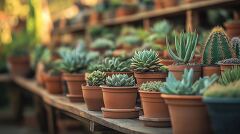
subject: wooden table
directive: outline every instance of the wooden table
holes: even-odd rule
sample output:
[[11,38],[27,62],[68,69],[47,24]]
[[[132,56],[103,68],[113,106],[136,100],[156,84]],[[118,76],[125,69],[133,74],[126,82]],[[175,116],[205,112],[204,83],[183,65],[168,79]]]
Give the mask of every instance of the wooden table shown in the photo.
[[20,77],[14,77],[13,80],[20,86],[29,91],[42,97],[43,101],[46,103],[46,107],[48,115],[48,119],[49,124],[48,125],[50,134],[51,133],[57,133],[56,124],[56,118],[55,114],[56,110],[60,111],[78,120],[85,121],[89,123],[89,127],[91,132],[93,132],[97,131],[101,129],[108,128],[124,133],[131,134],[171,134],[171,128],[159,128],[145,127],[142,121],[140,121],[137,119],[111,119],[103,118],[102,113],[93,111],[88,111],[85,104],[83,103],[71,103],[68,99],[68,98],[63,95],[53,95],[49,94],[46,90],[39,86],[38,86],[34,80],[31,80]]

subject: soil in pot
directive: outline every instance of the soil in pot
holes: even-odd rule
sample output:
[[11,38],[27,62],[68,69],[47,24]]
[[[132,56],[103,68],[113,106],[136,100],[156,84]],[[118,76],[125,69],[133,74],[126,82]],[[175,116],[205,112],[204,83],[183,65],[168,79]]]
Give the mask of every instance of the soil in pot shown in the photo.
[[63,92],[62,85],[61,74],[60,76],[56,76],[46,75],[45,78],[46,87],[47,91],[51,94],[62,94]]
[[30,64],[30,60],[29,56],[23,56],[21,57],[9,57],[8,60],[9,65],[9,69],[12,75],[19,76],[27,77],[29,74],[31,69]]
[[192,68],[194,72],[193,77],[194,82],[199,79],[202,75],[202,67],[199,65],[170,65],[172,66],[168,66],[168,70],[173,73],[173,74],[177,80],[182,80],[182,76],[184,72],[184,69],[190,69]]
[[88,110],[93,111],[101,111],[101,109],[104,105],[103,100],[102,89],[100,87],[96,86],[82,86],[83,96],[85,102],[87,106]]
[[167,73],[163,72],[134,72],[134,76],[136,77],[137,83],[138,85],[142,85],[140,84],[151,81],[165,81],[167,76]]
[[214,133],[219,134],[238,134],[240,131],[240,108],[240,99],[231,99],[225,98],[227,99],[219,98],[215,98],[207,97],[203,100],[205,104],[206,104],[208,108],[208,112],[210,116],[211,122],[213,127]]
[[161,95],[168,106],[173,129],[173,134],[212,134],[212,131],[208,115],[206,106],[203,104],[201,96],[198,96],[170,95],[163,94]]
[[218,74],[216,75],[220,76],[220,66],[216,66],[218,65],[214,66],[203,66],[203,76],[210,76],[214,74]]
[[110,109],[102,108],[103,116],[105,118],[120,119],[124,119],[137,118],[139,115],[139,108],[127,109]]
[[[160,92],[156,92],[138,91],[140,92],[140,96],[142,104],[144,115],[141,119],[146,121],[146,126],[152,125],[154,126],[161,125],[161,121],[163,126],[158,126],[161,127],[169,127],[170,125],[170,120],[168,108],[163,99]],[[155,124],[154,125],[154,120],[157,123]]]
[[[84,96],[82,94],[82,88],[81,86],[85,84],[86,84],[85,78],[85,74],[70,74],[64,73],[64,76],[63,77],[65,81],[66,79],[68,90],[69,95],[74,95],[74,96],[76,95],[80,97],[80,96]],[[83,101],[83,98],[82,99]]]
[[135,108],[137,95],[138,89],[137,87],[112,87],[102,86],[103,97],[104,103],[106,109],[133,109]]
[[222,64],[221,63],[220,68],[222,74],[225,70],[232,69],[235,67],[240,67],[240,64]]

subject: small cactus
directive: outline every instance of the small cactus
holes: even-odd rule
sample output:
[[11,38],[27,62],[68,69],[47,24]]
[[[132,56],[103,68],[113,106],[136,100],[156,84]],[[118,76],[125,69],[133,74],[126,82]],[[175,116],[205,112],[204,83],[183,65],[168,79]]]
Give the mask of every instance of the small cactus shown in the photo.
[[204,47],[203,53],[202,56],[202,63],[205,64],[216,64],[217,62],[225,59],[234,58],[236,57],[236,55],[230,44],[229,40],[225,32],[222,27],[215,27],[210,34]]
[[235,50],[237,58],[240,58],[240,38],[238,37],[234,37],[231,39],[231,43],[232,45],[234,50]]

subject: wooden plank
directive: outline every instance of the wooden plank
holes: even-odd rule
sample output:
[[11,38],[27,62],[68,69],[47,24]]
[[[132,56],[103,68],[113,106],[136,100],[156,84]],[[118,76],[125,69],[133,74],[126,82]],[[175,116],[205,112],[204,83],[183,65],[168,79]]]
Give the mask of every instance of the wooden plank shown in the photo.
[[145,127],[142,121],[140,121],[137,119],[111,119],[103,118],[102,113],[93,111],[88,111],[86,105],[83,103],[71,103],[68,99],[68,98],[62,95],[51,95],[46,92],[47,91],[42,89],[44,88],[39,87],[34,80],[31,80],[19,77],[14,77],[14,81],[21,86],[34,93],[40,94],[45,102],[46,103],[58,109],[58,110],[62,110],[92,121],[109,128],[119,131],[123,133],[132,134],[171,134],[172,132],[171,128],[157,128]]

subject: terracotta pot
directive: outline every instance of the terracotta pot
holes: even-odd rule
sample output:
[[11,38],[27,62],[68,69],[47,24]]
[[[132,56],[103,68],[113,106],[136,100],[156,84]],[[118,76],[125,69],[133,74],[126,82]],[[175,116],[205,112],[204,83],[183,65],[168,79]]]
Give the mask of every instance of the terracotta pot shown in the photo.
[[[138,89],[137,87],[112,87],[102,86],[103,97],[105,108],[110,109],[133,109],[135,108],[137,95]],[[117,100],[119,101],[116,101]]]
[[163,58],[167,59],[171,59],[170,54],[169,56],[168,50],[163,50]]
[[172,66],[168,66],[168,70],[173,73],[173,74],[177,80],[182,80],[182,76],[184,72],[184,69],[191,69],[191,67],[194,71],[193,78],[194,82],[199,79],[202,75],[202,67],[199,65],[170,65]]
[[93,11],[90,15],[89,22],[90,20],[89,24],[90,22],[90,25],[95,25],[99,24],[100,20],[101,22],[102,17],[100,13]]
[[166,47],[166,39],[165,38],[163,39],[158,39],[154,42],[157,44],[164,47],[165,45]]
[[220,68],[222,74],[225,70],[233,69],[235,67],[240,67],[240,64],[222,64],[221,63]]
[[216,75],[220,76],[220,66],[216,66],[218,65],[214,66],[203,66],[203,76],[210,76],[214,74],[218,74]]
[[164,6],[165,8],[170,7],[178,6],[177,5],[177,0],[163,0]]
[[30,60],[29,56],[22,56],[18,57],[9,57],[8,60],[10,73],[13,75],[27,77],[31,69],[30,64]]
[[135,13],[137,11],[135,9],[131,9],[122,7],[118,7],[120,8],[117,8],[115,14],[117,15],[115,15],[117,18],[120,17],[118,18],[130,15]]
[[206,106],[203,104],[201,96],[194,96],[174,95],[170,95],[162,94],[161,96],[163,97],[168,106],[173,129],[173,134],[212,134],[212,130],[211,128]]
[[42,86],[44,85],[43,75],[44,71],[44,65],[42,63],[38,63],[37,65],[36,72],[36,77],[35,75],[37,83]]
[[156,9],[160,9],[164,8],[164,2],[163,1],[165,0],[154,0],[154,8]]
[[61,75],[60,76],[56,76],[46,75],[45,78],[46,87],[47,91],[51,94],[62,94],[63,92],[62,86],[62,82]]
[[184,0],[185,3],[191,3],[200,1],[202,0]]
[[85,74],[74,74],[64,73],[64,77],[63,75],[64,80],[66,80],[68,89],[69,95],[75,95],[82,96],[82,87],[80,87],[84,84],[86,84],[85,78]]
[[129,76],[133,76],[135,74],[132,72],[105,72],[106,74],[106,76],[112,76],[114,74],[127,74]]
[[84,86],[83,84],[82,88],[84,100],[87,106],[88,110],[93,111],[100,111],[103,106],[104,106],[103,99],[102,91],[100,87],[96,86]]
[[137,118],[139,115],[139,109],[136,108],[132,109],[110,109],[102,108],[103,116],[105,118],[120,119],[124,119]]
[[167,66],[171,65],[175,63],[174,60],[168,59],[161,59],[160,62],[162,64],[166,66]]
[[137,83],[138,85],[142,85],[140,84],[151,81],[165,81],[167,76],[167,73],[161,72],[134,72],[134,76],[136,77]]
[[223,25],[226,27],[226,32],[230,39],[234,37],[240,36],[240,29],[239,31],[240,27],[240,21],[230,21],[232,22],[228,22]]

